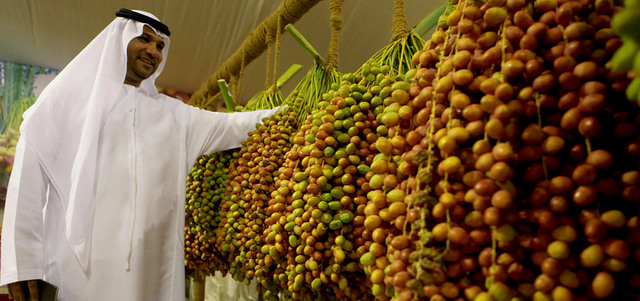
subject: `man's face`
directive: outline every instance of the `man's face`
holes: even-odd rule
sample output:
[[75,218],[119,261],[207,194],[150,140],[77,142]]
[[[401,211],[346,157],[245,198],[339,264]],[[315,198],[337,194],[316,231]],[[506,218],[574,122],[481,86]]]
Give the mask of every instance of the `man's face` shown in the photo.
[[127,72],[124,83],[138,87],[143,80],[151,76],[156,70],[163,58],[162,51],[165,45],[163,38],[155,33],[149,26],[145,25],[143,29],[143,33],[129,42],[127,49]]

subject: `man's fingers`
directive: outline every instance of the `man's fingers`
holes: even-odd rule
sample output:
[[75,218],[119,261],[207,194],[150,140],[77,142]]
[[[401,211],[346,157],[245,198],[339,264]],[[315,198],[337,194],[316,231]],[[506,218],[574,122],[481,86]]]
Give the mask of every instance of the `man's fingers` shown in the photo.
[[27,282],[29,291],[31,296],[31,300],[29,301],[38,301],[39,294],[38,289],[38,285],[37,280],[30,280]]
[[15,282],[17,283],[12,283],[8,286],[10,294],[13,300],[20,301],[26,301],[25,299],[23,288],[22,289],[23,282]]

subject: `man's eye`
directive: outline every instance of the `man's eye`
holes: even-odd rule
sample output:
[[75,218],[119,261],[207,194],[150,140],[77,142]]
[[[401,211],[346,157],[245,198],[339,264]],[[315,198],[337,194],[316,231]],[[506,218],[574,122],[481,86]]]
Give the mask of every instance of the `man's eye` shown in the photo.
[[143,42],[148,42],[149,40],[147,37],[141,36],[138,38]]

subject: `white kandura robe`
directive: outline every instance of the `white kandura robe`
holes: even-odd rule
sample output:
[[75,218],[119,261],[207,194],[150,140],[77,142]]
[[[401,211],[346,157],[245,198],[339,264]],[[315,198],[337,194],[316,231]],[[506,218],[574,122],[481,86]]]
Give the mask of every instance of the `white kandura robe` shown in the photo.
[[27,279],[44,279],[60,287],[60,300],[184,300],[184,215],[186,178],[196,159],[205,154],[238,147],[261,119],[272,114],[275,110],[227,114],[200,110],[167,97],[159,100],[147,97],[132,86],[123,85],[128,97],[118,102],[101,130],[98,149],[98,177],[96,183],[96,206],[89,266],[89,279],[86,278],[65,236],[66,224],[61,200],[54,190],[47,192],[48,182],[32,152],[20,140],[9,188],[19,200],[7,200],[3,228],[16,230],[3,232],[2,243],[3,260],[0,269],[0,285]]

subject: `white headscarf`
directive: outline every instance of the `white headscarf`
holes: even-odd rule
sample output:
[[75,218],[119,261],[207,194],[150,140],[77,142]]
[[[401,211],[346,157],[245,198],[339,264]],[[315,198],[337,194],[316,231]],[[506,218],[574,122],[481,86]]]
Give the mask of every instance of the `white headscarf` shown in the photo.
[[[34,105],[23,114],[24,120],[21,126],[21,134],[26,144],[36,155],[43,169],[63,203],[65,212],[66,228],[66,235],[85,274],[89,274],[88,266],[95,209],[95,182],[97,169],[98,137],[105,120],[117,102],[123,99],[125,91],[123,87],[127,68],[127,46],[132,39],[141,35],[145,24],[134,20],[118,17],[109,25],[74,58],[44,90]],[[154,82],[164,68],[169,48],[169,37],[154,29],[164,39],[163,58],[155,73],[141,83],[139,88],[144,93],[152,97],[159,97]],[[140,11],[135,11],[156,19],[152,14]]]

